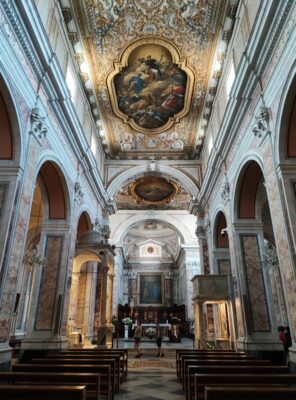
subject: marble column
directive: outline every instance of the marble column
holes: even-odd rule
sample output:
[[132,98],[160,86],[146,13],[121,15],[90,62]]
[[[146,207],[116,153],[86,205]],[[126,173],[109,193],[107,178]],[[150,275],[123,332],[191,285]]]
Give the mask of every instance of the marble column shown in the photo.
[[195,348],[200,349],[205,349],[206,347],[205,328],[204,324],[203,309],[203,304],[201,303],[194,303],[194,307],[195,335]]
[[205,218],[203,213],[199,212],[198,217],[196,230],[195,232],[199,242],[200,262],[201,269],[201,273],[205,274],[209,274],[210,272],[209,251],[208,245],[208,241],[209,225]]
[[113,343],[112,338],[112,329],[113,331],[112,318],[113,298],[113,289],[114,277],[114,273],[109,273],[108,276],[108,293],[107,314],[107,320],[106,341],[106,346],[107,348],[111,348]]
[[100,309],[100,317],[99,319],[100,323],[97,334],[97,340],[98,346],[106,346],[107,336],[107,301],[108,291],[107,293],[108,285],[108,273],[109,269],[108,262],[108,250],[102,252],[103,260],[102,264],[101,281],[101,286]]

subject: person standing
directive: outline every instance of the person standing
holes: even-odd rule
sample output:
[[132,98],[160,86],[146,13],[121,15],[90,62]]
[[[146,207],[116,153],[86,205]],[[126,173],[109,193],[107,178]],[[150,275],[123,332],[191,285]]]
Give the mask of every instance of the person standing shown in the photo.
[[285,337],[284,348],[287,353],[289,348],[290,347],[292,346],[292,342],[289,326],[287,326],[285,327],[285,331],[284,333]]
[[158,323],[156,329],[156,338],[157,352],[156,356],[160,356],[164,357],[164,353],[162,351],[162,332],[161,328]]
[[143,353],[140,352],[140,345],[142,333],[142,328],[140,322],[138,321],[135,329],[134,338],[134,347],[137,351],[135,357],[140,357]]

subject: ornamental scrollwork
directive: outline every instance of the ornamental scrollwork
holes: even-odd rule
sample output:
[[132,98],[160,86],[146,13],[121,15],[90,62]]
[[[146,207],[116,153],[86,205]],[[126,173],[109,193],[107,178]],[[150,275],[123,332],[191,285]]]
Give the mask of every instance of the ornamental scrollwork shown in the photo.
[[30,117],[31,124],[31,128],[30,132],[40,139],[41,139],[46,136],[48,129],[44,121],[45,121],[45,117],[41,116],[39,108],[36,107],[32,109]]
[[260,107],[260,111],[258,116],[256,118],[255,116],[256,122],[252,130],[254,136],[258,136],[260,139],[264,134],[269,133],[270,133],[270,129],[269,125],[270,117],[269,109],[266,107]]

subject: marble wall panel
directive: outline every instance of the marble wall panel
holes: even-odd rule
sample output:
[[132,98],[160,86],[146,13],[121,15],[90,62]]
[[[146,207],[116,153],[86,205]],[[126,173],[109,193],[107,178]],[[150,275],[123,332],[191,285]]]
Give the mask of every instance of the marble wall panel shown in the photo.
[[218,259],[218,270],[219,274],[226,274],[226,275],[231,273],[230,260],[224,260],[220,259],[219,261]]
[[202,239],[202,250],[203,258],[204,274],[209,274],[210,272],[209,258],[208,249],[208,243],[206,239]]
[[6,201],[6,197],[8,189],[8,183],[0,183],[0,224],[1,222],[2,216]]
[[255,235],[241,235],[241,239],[242,245],[246,279],[248,294],[248,298],[251,315],[252,332],[263,332],[270,331],[270,325],[267,304],[263,279],[260,262],[260,257],[257,236]]
[[84,320],[85,305],[86,289],[86,283],[87,275],[86,273],[82,273],[79,278],[79,286],[78,297],[77,306],[76,323],[76,327],[82,327]]
[[53,236],[49,235],[46,239],[46,246],[44,258],[45,260],[43,269],[36,316],[35,325],[35,330],[51,330],[52,328],[54,314],[56,291],[59,271],[63,244],[63,236]]

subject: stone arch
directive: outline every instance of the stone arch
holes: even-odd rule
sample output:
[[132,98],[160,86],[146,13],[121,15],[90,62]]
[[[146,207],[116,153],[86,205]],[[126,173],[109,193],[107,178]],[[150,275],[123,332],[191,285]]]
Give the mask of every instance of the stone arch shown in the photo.
[[[147,171],[147,163],[139,166],[133,167],[124,171],[115,177],[109,184],[107,191],[110,198],[114,198],[119,189],[120,188],[131,180],[143,176]],[[184,188],[189,192],[192,198],[196,198],[199,190],[199,188],[195,182],[191,179],[183,172],[167,165],[157,164],[160,174],[171,177],[181,183]]]
[[233,217],[234,221],[240,220],[255,219],[257,218],[256,206],[257,206],[256,196],[260,181],[264,178],[261,160],[257,157],[253,155],[251,156],[247,155],[245,159],[243,160],[239,169],[237,175],[234,185],[233,208]]
[[1,132],[1,137],[0,160],[4,160],[7,162],[12,161],[20,163],[22,153],[21,149],[22,147],[20,129],[21,124],[20,123],[18,115],[18,109],[13,99],[15,97],[12,95],[13,89],[9,86],[7,78],[7,81],[3,75],[0,75],[0,110]]
[[[117,245],[122,243],[124,236],[129,229],[132,225],[138,222],[142,222],[147,220],[151,220],[151,217],[147,215],[137,214],[133,215],[128,219],[119,224],[112,234],[110,239],[113,243]],[[155,215],[152,219],[165,222],[169,225],[176,231],[178,232],[180,236],[183,243],[188,243],[192,242],[192,239],[190,233],[185,225],[182,225],[179,220],[176,219],[171,216],[167,215],[163,216],[163,215],[159,216]],[[176,224],[178,224],[178,228],[176,228]]]
[[37,176],[42,182],[47,198],[48,207],[47,208],[45,217],[50,220],[52,219],[65,220],[69,220],[70,212],[70,207],[69,192],[66,179],[62,169],[58,163],[50,159],[45,159],[41,164],[38,170]]
[[80,235],[90,230],[91,230],[91,219],[89,213],[86,211],[82,211],[79,217],[77,225],[77,237],[78,239]]
[[222,210],[219,210],[216,215],[214,221],[214,233],[213,242],[215,247],[218,248],[229,248],[228,231],[228,226],[225,214]]
[[279,104],[279,108],[277,113],[278,117],[276,122],[275,135],[275,152],[274,150],[276,164],[283,163],[295,163],[296,157],[296,81],[296,64],[295,62],[288,75],[288,78],[284,87]]

